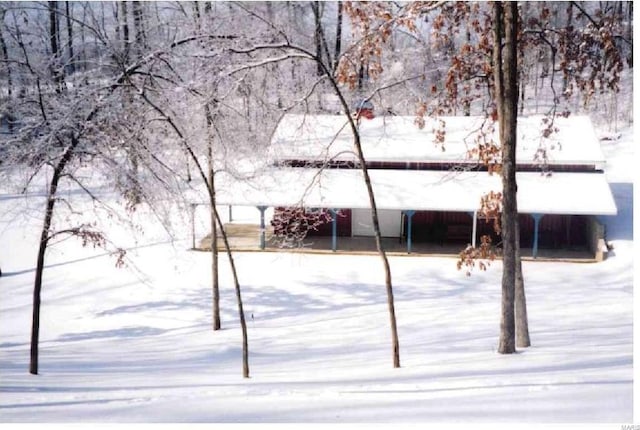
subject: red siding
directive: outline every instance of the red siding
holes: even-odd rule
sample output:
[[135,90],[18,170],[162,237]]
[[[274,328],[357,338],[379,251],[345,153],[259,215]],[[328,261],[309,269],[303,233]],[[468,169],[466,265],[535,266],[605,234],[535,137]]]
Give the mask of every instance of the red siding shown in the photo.
[[[442,244],[446,242],[468,242],[471,240],[472,222],[472,216],[464,212],[421,211],[416,211],[412,218],[412,241],[417,242],[438,243]],[[460,235],[448,234],[448,226],[465,226],[465,229],[469,231],[468,238],[466,234]],[[405,216],[404,225],[404,231],[406,236],[407,228],[407,220]]]
[[[583,216],[571,215],[546,215],[541,218],[539,226],[539,248],[579,248],[587,246],[587,218]],[[432,242],[437,243],[452,242],[451,237],[447,237],[447,225],[472,227],[472,215],[462,212],[417,211],[412,219],[412,237],[415,242]],[[532,216],[528,214],[519,214],[519,220],[521,248],[529,248],[533,247],[534,221]],[[495,245],[501,244],[501,236],[494,231],[493,220],[489,220],[478,218],[477,223],[477,241],[483,235],[489,235]],[[460,237],[453,241],[460,242],[470,241],[471,234],[468,240]],[[406,235],[407,223],[405,219],[404,231]]]
[[587,245],[587,219],[585,216],[571,215],[545,215],[540,219],[539,230],[539,247],[552,249],[561,248],[583,247]]
[[[416,211],[412,218],[412,238],[414,242],[438,243],[442,244],[446,242],[467,243],[471,241],[471,232],[473,219],[470,214],[463,212]],[[539,248],[547,249],[570,248],[581,248],[587,246],[587,217],[574,215],[543,215],[539,224]],[[521,248],[529,248],[533,247],[534,223],[533,217],[527,214],[519,214]],[[352,233],[351,228],[352,214],[350,209],[339,209],[337,223],[337,235],[343,237],[350,237]],[[489,235],[492,239],[493,243],[499,245],[502,237],[494,232],[493,221],[477,218],[477,240],[483,235]],[[332,223],[329,221],[318,226],[316,230],[310,230],[307,236],[332,236]],[[447,234],[448,226],[455,226],[459,230],[462,225],[463,235],[454,236]],[[405,237],[407,230],[407,218],[404,217],[404,230]],[[464,233],[465,228],[469,230],[468,239]],[[276,208],[276,216],[281,208]]]

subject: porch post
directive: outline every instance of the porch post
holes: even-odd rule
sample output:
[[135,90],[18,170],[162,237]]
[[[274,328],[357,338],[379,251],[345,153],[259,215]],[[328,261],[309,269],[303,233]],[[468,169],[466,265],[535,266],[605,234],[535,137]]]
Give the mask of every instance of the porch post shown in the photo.
[[334,209],[329,209],[329,211],[332,217],[332,251],[335,252],[337,248],[337,211]]
[[265,234],[265,211],[267,208],[267,206],[257,206],[257,208],[260,212],[260,250],[264,250],[266,245]]
[[191,225],[192,245],[192,249],[196,250],[195,233],[195,212],[197,207],[197,203],[191,203],[190,208],[191,206]]
[[407,217],[407,253],[410,254],[412,250],[412,217],[415,213],[415,211],[413,210],[406,210],[404,212]]
[[537,258],[538,249],[539,235],[539,222],[542,216],[541,214],[532,214],[532,216],[534,220],[534,230],[533,247],[532,254],[534,259]]
[[476,246],[477,226],[477,211],[474,211],[473,213],[473,217],[472,236],[472,247],[475,248]]

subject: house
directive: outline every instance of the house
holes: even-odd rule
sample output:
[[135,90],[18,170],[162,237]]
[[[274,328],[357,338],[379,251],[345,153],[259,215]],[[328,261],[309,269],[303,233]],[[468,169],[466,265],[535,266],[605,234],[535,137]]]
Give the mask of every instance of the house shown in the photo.
[[[405,240],[408,253],[416,243],[476,245],[481,234],[490,234],[498,241],[490,222],[481,219],[479,212],[480,198],[490,191],[502,191],[499,175],[491,175],[473,152],[478,143],[498,142],[497,133],[481,117],[451,117],[428,120],[423,128],[416,126],[414,117],[394,116],[380,116],[361,120],[358,125],[364,154],[374,190],[382,236]],[[517,175],[521,247],[530,249],[535,259],[540,249],[588,249],[600,259],[605,250],[603,228],[597,217],[617,214],[617,209],[604,173],[605,159],[589,118],[579,116],[554,119],[554,128],[541,116],[518,118]],[[218,197],[220,204],[255,205],[263,215],[266,207],[276,208],[274,219],[284,208],[302,206],[314,211],[329,211],[331,221],[307,234],[331,236],[333,250],[338,249],[339,237],[373,236],[369,200],[353,146],[353,137],[346,117],[339,115],[290,115],[283,117],[273,135],[269,166],[250,182],[229,181]]]

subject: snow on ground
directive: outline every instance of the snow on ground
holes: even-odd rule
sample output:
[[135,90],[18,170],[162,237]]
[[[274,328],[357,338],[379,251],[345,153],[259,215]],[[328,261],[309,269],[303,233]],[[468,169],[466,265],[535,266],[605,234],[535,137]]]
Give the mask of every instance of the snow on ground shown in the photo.
[[[241,341],[234,294],[226,260],[222,260],[222,331],[211,331],[210,255],[189,251],[190,237],[186,226],[174,242],[151,219],[145,222],[145,234],[135,236],[108,220],[103,221],[117,243],[129,243],[131,267],[116,270],[113,258],[98,250],[83,248],[73,240],[61,242],[48,255],[43,297],[39,376],[28,375],[31,299],[38,228],[41,222],[38,212],[25,210],[25,206],[37,209],[43,198],[0,195],[0,264],[4,274],[0,281],[0,421],[7,422],[470,422],[632,422],[633,416],[633,334],[632,171],[627,169],[633,134],[629,129],[620,140],[603,144],[619,216],[604,218],[614,250],[605,262],[594,264],[524,262],[532,347],[510,356],[497,354],[501,266],[496,262],[488,271],[467,277],[456,270],[453,258],[391,257],[400,340],[402,368],[393,370],[381,264],[376,256],[319,255],[282,253],[241,253],[236,255],[248,321],[251,379],[241,378]],[[233,217],[257,216],[257,210],[237,210]]]

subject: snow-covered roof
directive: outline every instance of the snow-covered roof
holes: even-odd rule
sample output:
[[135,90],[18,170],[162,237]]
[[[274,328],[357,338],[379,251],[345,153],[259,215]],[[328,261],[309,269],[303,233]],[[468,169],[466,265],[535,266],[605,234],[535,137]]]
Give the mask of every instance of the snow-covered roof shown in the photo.
[[[249,180],[235,180],[229,176],[221,174],[217,199],[220,204],[264,206],[294,206],[301,203],[307,207],[330,208],[366,208],[370,207],[362,172],[356,169],[336,169],[272,168]],[[490,175],[485,172],[431,171],[407,170],[373,170],[369,171],[378,209],[401,209],[472,212],[478,209],[481,196],[491,191],[502,191],[500,175]],[[555,173],[549,176],[528,172],[518,172],[517,176],[518,188],[518,208],[521,213],[592,215],[616,215],[617,209],[609,186],[603,173]]]
[[[366,161],[424,162],[447,163],[470,162],[467,152],[476,146],[475,137],[485,121],[480,117],[441,117],[445,124],[445,136],[444,145],[435,144],[435,132],[438,128],[439,120],[427,118],[425,126],[421,129],[415,125],[415,117],[403,116],[378,116],[371,120],[361,119],[359,129]],[[355,160],[352,133],[345,115],[313,115],[287,114],[281,120],[272,138],[272,158],[282,160],[325,160],[331,158],[339,160]],[[548,165],[595,165],[599,170],[606,161],[590,119],[585,116],[558,117],[554,120],[559,130],[548,138],[542,136],[542,116],[518,117],[517,160],[519,164],[536,163],[535,154],[541,146],[547,149]],[[498,143],[497,126],[493,137]]]

